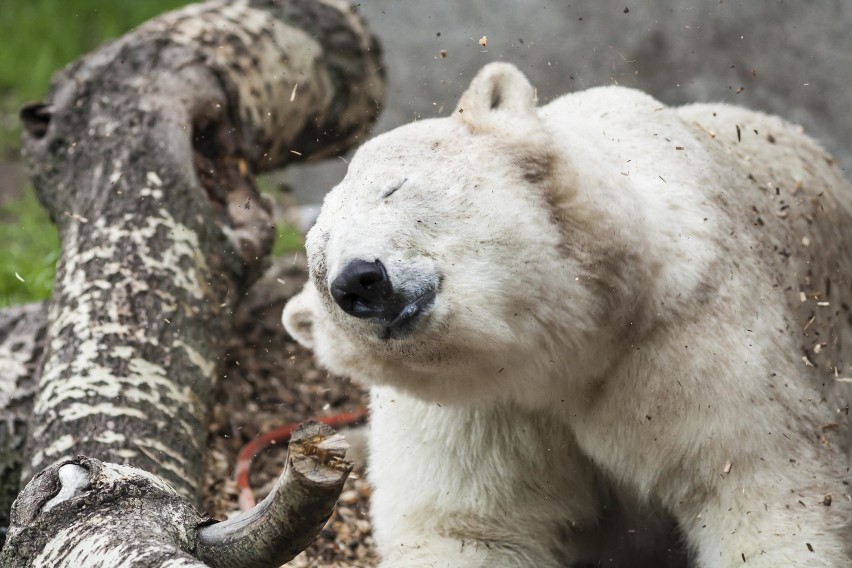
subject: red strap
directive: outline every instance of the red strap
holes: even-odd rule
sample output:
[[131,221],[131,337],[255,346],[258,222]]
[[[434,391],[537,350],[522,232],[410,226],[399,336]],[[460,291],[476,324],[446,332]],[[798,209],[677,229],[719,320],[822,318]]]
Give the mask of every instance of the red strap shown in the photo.
[[[256,503],[250,483],[250,477],[251,465],[254,457],[270,445],[287,442],[294,430],[298,427],[300,423],[292,423],[261,434],[243,446],[237,457],[234,478],[239,490],[239,507],[242,512],[254,507]],[[337,429],[343,427],[354,426],[365,419],[367,412],[366,408],[361,408],[355,411],[317,418],[316,420]]]

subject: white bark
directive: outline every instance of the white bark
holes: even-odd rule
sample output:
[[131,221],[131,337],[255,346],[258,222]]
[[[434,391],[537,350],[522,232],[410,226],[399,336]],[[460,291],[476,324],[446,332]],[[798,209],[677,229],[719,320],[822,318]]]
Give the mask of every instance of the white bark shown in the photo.
[[[140,515],[137,532],[104,531],[125,521],[125,510],[105,506],[124,485],[102,477],[120,466],[72,457],[81,454],[107,462],[137,466],[162,478],[182,496],[195,500],[202,478],[207,408],[230,327],[230,317],[242,290],[259,274],[274,233],[269,207],[255,190],[254,173],[298,159],[340,152],[362,137],[377,112],[383,89],[377,45],[348,3],[337,0],[291,0],[279,3],[262,0],[214,0],[162,16],[69,66],[56,76],[45,102],[22,109],[25,154],[39,196],[59,228],[63,246],[49,312],[42,367],[30,427],[23,476],[38,486],[48,480],[56,490],[63,482],[55,465],[79,461],[100,487],[90,522],[68,516],[50,534],[61,535],[66,543],[47,548],[41,565],[117,565],[117,554],[134,566],[161,566],[164,559],[151,560],[163,530],[173,537],[167,547],[193,551],[176,514],[152,521]],[[23,552],[38,533],[26,530],[39,511],[49,518],[65,508],[61,498],[46,512],[40,504],[14,520],[15,550]],[[146,503],[166,486],[143,476]],[[76,496],[81,478],[65,465],[67,491]],[[6,560],[22,567],[37,557],[9,554]],[[51,500],[58,493],[36,488],[34,493]],[[108,547],[110,557],[97,556]]]
[[347,443],[327,425],[309,422],[297,429],[290,440],[287,466],[270,494],[254,509],[227,521],[212,524],[197,513],[191,502],[158,477],[137,468],[81,457],[59,463],[36,475],[20,495],[12,511],[14,524],[0,558],[4,568],[152,568],[157,567],[274,568],[292,559],[312,542],[330,515],[352,466],[345,458]]
[[77,458],[56,465],[38,474],[20,495],[13,509],[14,526],[9,535],[1,559],[5,568],[29,567],[50,568],[110,567],[133,568],[161,566],[202,567],[206,565],[192,556],[200,519],[188,500],[178,496],[172,488],[155,476],[140,469],[83,458]]

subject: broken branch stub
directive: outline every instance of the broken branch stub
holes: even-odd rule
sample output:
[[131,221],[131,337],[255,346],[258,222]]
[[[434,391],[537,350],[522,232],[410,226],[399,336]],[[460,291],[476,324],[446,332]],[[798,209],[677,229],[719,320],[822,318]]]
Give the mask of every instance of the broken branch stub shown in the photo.
[[83,454],[108,462],[127,463],[157,474],[193,500],[200,485],[206,434],[206,414],[237,298],[259,271],[274,234],[269,207],[256,191],[254,173],[300,158],[341,152],[361,138],[376,115],[384,88],[377,45],[348,3],[335,0],[215,0],[166,14],[70,65],[55,77],[46,101],[23,109],[24,153],[39,197],[60,229],[62,248],[49,314],[42,369],[28,439],[23,478],[72,455]]
[[316,537],[331,514],[352,466],[351,462],[344,459],[349,444],[328,425],[315,422],[305,422],[294,432],[289,443],[287,464],[284,471],[267,497],[255,507],[228,520],[200,528],[198,543],[198,557],[215,568],[237,568],[248,566],[259,568],[274,568],[290,560],[307,547]]

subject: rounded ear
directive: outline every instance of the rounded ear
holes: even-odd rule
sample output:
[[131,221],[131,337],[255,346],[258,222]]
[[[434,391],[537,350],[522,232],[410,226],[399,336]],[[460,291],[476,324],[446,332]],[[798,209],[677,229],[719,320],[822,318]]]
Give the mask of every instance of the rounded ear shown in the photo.
[[534,115],[536,104],[536,92],[523,73],[511,63],[495,62],[487,65],[480,70],[460,99],[454,115],[472,125],[492,123],[501,124],[507,114],[523,116]]
[[314,348],[314,307],[316,299],[316,293],[312,283],[308,282],[301,292],[288,301],[282,313],[282,322],[287,333],[303,346],[309,348]]

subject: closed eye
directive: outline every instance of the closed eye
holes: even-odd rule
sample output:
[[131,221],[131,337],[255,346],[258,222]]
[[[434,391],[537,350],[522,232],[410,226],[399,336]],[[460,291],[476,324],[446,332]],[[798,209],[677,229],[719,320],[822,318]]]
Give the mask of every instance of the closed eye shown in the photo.
[[399,189],[409,178],[405,178],[398,182],[392,185],[383,192],[381,196],[382,199],[385,199],[389,197]]

